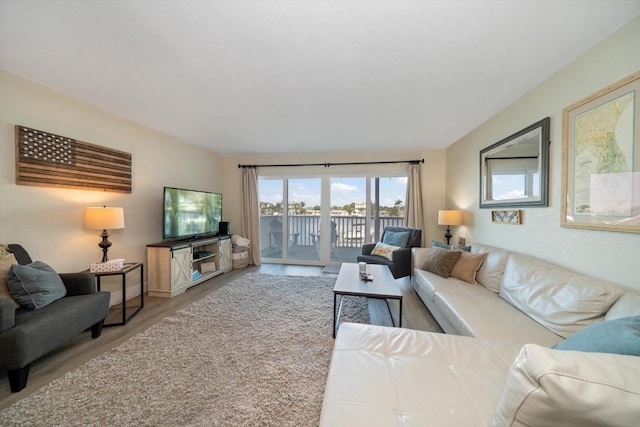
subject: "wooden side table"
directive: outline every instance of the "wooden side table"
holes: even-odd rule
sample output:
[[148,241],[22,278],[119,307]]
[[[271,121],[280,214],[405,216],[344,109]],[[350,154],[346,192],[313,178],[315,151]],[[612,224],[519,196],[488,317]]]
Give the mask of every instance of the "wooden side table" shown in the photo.
[[[122,308],[110,308],[110,310],[122,310],[122,318],[121,322],[111,323],[105,323],[104,326],[115,326],[124,325],[136,315],[144,306],[144,283],[143,279],[144,265],[140,262],[136,262],[132,263],[125,263],[122,270],[107,272],[97,272],[93,273],[97,280],[97,290],[101,292],[101,278],[107,276],[114,276],[118,275],[121,276],[122,286]],[[132,306],[128,308],[135,308],[136,310],[132,312],[128,317],[127,314],[126,283],[127,274],[137,269],[140,270],[140,306]]]

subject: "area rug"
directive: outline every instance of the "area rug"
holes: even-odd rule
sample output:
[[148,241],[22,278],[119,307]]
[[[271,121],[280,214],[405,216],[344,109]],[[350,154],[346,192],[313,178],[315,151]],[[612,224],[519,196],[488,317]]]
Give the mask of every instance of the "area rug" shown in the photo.
[[[30,425],[47,426],[126,426],[317,426],[319,421],[325,384],[334,340],[331,334],[334,278],[285,276],[248,273],[161,321],[144,332],[74,370],[0,412],[0,426]],[[345,298],[342,321],[369,322],[366,298]]]

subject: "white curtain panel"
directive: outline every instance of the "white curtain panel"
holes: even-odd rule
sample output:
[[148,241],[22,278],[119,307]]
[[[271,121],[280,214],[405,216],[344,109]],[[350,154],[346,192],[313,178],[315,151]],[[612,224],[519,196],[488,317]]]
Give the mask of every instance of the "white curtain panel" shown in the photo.
[[257,265],[261,265],[260,248],[260,237],[259,222],[260,214],[258,194],[258,183],[257,172],[255,168],[243,168],[242,181],[242,203],[241,226],[241,234],[251,242],[249,249],[249,264]]
[[425,246],[424,242],[427,241],[427,231],[424,212],[425,207],[423,205],[421,171],[421,164],[410,164],[408,167],[408,176],[406,200],[405,215],[405,224],[409,227],[420,229],[422,238],[421,245],[423,247]]

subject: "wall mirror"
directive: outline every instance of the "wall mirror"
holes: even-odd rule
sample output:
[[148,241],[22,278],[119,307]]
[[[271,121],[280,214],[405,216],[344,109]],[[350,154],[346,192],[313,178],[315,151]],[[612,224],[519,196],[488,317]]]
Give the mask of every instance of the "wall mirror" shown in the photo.
[[549,136],[550,118],[548,117],[480,151],[480,208],[507,207],[537,207],[548,206],[549,143]]

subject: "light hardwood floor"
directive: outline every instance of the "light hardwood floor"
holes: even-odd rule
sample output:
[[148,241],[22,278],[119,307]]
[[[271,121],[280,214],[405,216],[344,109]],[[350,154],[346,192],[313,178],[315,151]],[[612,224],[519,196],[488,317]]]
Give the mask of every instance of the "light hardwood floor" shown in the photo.
[[[27,387],[18,393],[11,393],[5,371],[0,371],[0,410],[29,395],[48,383],[83,364],[87,361],[117,346],[133,336],[145,330],[165,317],[216,290],[244,274],[251,272],[270,274],[315,276],[338,277],[334,274],[322,273],[322,267],[264,264],[258,267],[253,266],[228,272],[202,283],[171,299],[145,296],[145,306],[130,322],[123,326],[106,327],[98,339],[92,340],[89,332],[85,332],[66,345],[44,356],[32,363]],[[397,281],[403,293],[403,327],[420,330],[441,331],[413,289],[408,277]],[[384,301],[369,300],[371,324],[391,325],[388,309]],[[398,306],[396,301],[391,301],[391,311],[397,323]],[[135,299],[132,304],[137,305]]]

